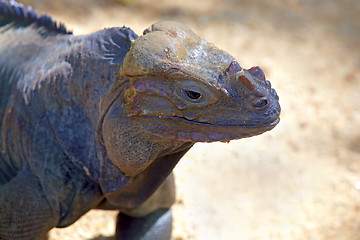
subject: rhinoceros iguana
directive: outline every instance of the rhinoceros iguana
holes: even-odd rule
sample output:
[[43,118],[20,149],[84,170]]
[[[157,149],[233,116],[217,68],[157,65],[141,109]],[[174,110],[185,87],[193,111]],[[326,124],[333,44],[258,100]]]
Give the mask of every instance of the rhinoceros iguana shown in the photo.
[[272,129],[279,121],[280,108],[277,95],[259,67],[243,69],[232,56],[199,37],[183,24],[167,21],[155,23],[139,37],[130,28],[110,28],[87,35],[73,36],[62,24],[58,24],[46,15],[38,16],[36,12],[14,1],[6,2],[2,0],[0,4],[0,224],[0,239],[41,239],[52,227],[65,227],[73,223],[91,209],[115,209],[120,211],[117,221],[116,239],[169,239],[171,234],[171,215],[170,208],[174,201],[175,191],[172,170],[183,155],[197,142],[227,141],[257,135]]

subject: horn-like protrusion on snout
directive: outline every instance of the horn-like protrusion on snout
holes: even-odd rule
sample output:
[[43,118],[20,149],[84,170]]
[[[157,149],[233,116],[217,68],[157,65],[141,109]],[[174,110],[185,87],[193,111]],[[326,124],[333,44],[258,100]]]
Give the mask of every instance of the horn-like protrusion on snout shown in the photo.
[[234,74],[241,71],[242,69],[242,68],[238,63],[237,61],[232,61],[227,68],[226,71],[227,72],[233,75]]
[[263,71],[260,67],[256,66],[257,67],[253,67],[248,70],[251,74],[252,75],[257,78],[264,81],[266,80],[265,77],[265,75]]
[[248,78],[244,75],[242,75],[238,78],[241,83],[248,89],[252,91],[256,89],[257,88],[257,84],[252,80]]

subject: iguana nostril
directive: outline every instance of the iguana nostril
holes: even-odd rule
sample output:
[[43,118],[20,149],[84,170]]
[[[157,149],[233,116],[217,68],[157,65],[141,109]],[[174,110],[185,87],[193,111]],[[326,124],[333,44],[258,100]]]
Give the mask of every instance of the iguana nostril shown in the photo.
[[264,108],[268,105],[268,100],[265,98],[261,98],[263,99],[259,99],[255,101],[254,102],[253,107],[259,110],[263,109]]

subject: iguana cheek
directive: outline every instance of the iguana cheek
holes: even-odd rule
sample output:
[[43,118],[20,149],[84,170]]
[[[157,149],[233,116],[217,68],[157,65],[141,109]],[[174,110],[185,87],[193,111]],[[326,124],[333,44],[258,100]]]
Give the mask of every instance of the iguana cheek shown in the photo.
[[224,138],[223,134],[219,133],[209,133],[208,135],[211,140],[214,141],[218,141],[224,139]]
[[197,116],[195,114],[191,113],[185,113],[184,117],[189,120],[193,120],[197,119]]
[[128,117],[138,116],[141,115],[142,111],[141,107],[137,106],[135,106],[131,107],[131,108],[127,110],[126,115]]
[[130,87],[124,90],[123,104],[128,105],[136,105],[136,92],[134,88],[132,87]]
[[226,138],[223,134],[214,132],[208,133],[207,134],[198,132],[187,133],[187,132],[172,133],[168,133],[162,134],[159,132],[158,131],[158,136],[164,137],[170,139],[176,139],[182,141],[202,142],[220,141],[226,139]]
[[178,133],[178,139],[182,141],[191,141],[193,140],[190,133],[183,132],[179,132],[181,133]]
[[138,92],[142,93],[147,91],[148,89],[148,87],[144,82],[140,81],[135,81],[134,83],[134,87],[136,91],[137,92]]
[[191,136],[192,140],[194,140],[196,142],[204,142],[209,140],[208,136],[202,133],[200,133],[194,132],[196,133],[192,133]]
[[[181,132],[177,133],[166,133],[160,136],[164,136],[165,138],[172,139],[176,139],[182,141],[201,142],[206,142],[211,140],[211,138],[206,134],[197,132],[189,133],[184,132]],[[222,139],[221,137],[220,139]]]

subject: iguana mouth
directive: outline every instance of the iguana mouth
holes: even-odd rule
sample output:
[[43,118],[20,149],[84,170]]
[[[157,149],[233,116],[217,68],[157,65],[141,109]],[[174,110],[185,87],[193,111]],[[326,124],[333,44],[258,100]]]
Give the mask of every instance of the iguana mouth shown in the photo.
[[177,122],[181,121],[183,126],[176,126],[179,124],[170,124],[173,125],[169,128],[160,125],[157,130],[148,130],[153,134],[159,137],[162,137],[170,139],[177,139],[181,141],[202,142],[227,141],[248,137],[259,135],[274,128],[280,121],[280,117],[275,118],[268,121],[260,125],[239,124],[237,125],[214,124],[189,120],[183,117],[169,116],[160,116],[156,117],[152,116],[142,116],[141,118],[147,119],[151,118],[164,119]]
[[205,122],[190,120],[184,117],[170,116],[172,117],[161,117],[161,116],[157,118],[172,119],[174,119],[184,121],[193,124],[197,124],[212,127],[262,127],[274,124],[276,125],[280,120],[280,118],[272,119],[260,125],[250,124],[245,124],[247,123],[241,124],[216,124]]

